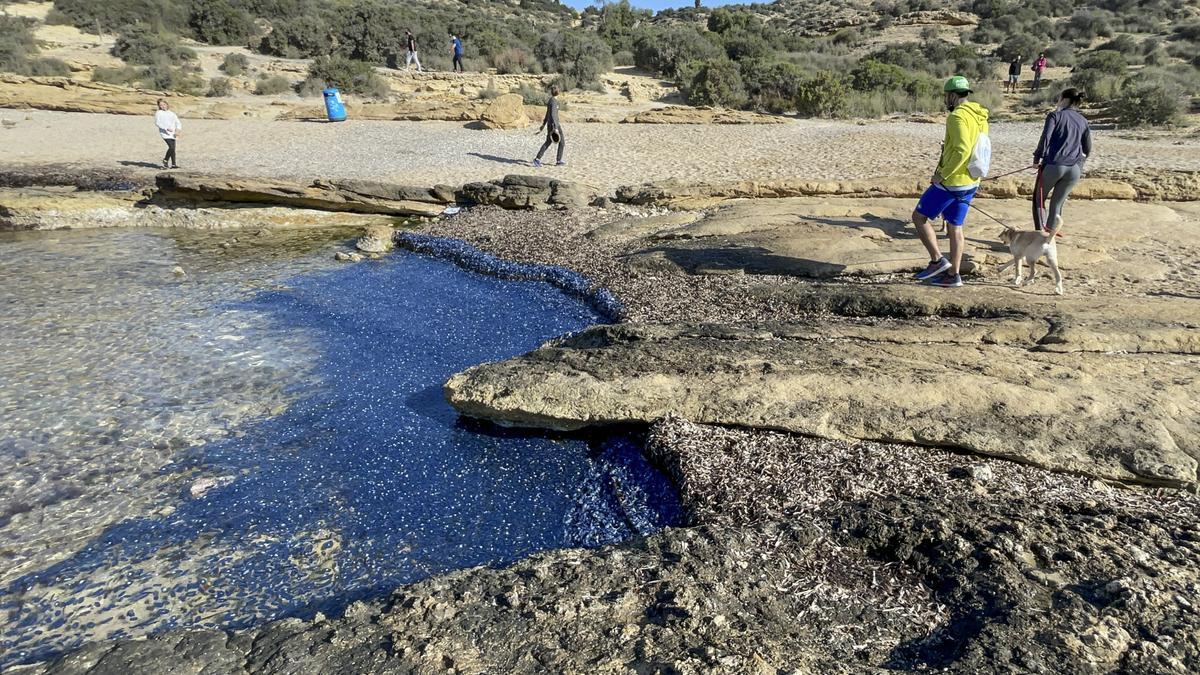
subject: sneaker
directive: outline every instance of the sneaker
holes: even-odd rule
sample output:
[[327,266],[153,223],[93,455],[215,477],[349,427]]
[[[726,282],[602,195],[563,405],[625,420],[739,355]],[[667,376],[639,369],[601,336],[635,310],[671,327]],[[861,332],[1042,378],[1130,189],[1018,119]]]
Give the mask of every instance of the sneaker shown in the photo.
[[568,164],[564,161],[558,161],[557,163],[556,161],[556,166],[565,166]]
[[932,262],[922,271],[915,275],[915,279],[919,281],[926,281],[948,270],[953,266],[944,256],[937,261]]
[[536,159],[534,160],[533,161],[533,166],[538,168],[542,167],[542,163],[540,160]]
[[961,287],[963,283],[960,275],[951,273],[947,271],[931,279],[929,282],[933,286],[949,288],[954,288]]
[[164,161],[161,168],[165,170],[170,168],[167,162],[165,161]]

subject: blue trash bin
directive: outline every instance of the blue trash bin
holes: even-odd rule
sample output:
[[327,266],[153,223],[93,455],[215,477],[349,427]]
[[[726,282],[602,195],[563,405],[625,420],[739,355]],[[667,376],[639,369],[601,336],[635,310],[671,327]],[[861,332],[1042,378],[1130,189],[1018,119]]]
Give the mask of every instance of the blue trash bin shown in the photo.
[[347,117],[344,105],[338,89],[334,88],[330,88],[323,91],[328,120],[332,122],[344,121]]

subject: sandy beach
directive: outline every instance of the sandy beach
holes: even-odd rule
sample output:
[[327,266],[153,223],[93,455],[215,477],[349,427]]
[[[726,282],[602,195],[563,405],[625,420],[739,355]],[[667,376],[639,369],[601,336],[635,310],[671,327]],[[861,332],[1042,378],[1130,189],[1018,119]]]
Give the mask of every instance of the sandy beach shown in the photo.
[[[190,171],[276,178],[354,178],[426,185],[441,183],[455,185],[517,173],[532,173],[578,181],[608,192],[620,185],[675,179],[691,182],[804,177],[823,180],[925,175],[934,167],[944,125],[903,121],[865,123],[805,120],[779,125],[656,125],[583,123],[566,125],[568,166],[534,169],[530,163],[543,138],[534,128],[512,131],[481,131],[460,123],[351,121],[335,124],[306,122],[187,120],[178,145],[181,166]],[[2,162],[8,167],[59,165],[80,168],[154,173],[165,150],[149,117],[5,110],[2,117],[17,120],[17,126],[3,130]],[[1200,169],[1200,139],[1154,136],[1148,140],[1131,140],[1107,131],[1096,131],[1096,149],[1088,169]],[[990,129],[996,154],[992,173],[1016,170],[1030,163],[1041,125],[1021,122],[998,122]]]

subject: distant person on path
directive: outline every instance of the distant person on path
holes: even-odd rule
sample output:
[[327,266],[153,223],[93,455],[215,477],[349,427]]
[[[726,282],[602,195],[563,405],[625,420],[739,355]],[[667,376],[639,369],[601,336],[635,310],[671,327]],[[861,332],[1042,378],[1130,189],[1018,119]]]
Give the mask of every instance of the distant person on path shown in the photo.
[[[948,79],[944,86],[945,105],[949,111],[940,161],[931,179],[931,183],[922,196],[912,215],[919,237],[929,253],[931,261],[927,268],[915,276],[917,280],[941,287],[958,287],[962,285],[960,271],[964,242],[962,227],[979,185],[979,179],[973,176],[968,168],[981,135],[988,133],[989,110],[967,99],[971,92],[968,80],[960,75]],[[950,260],[942,255],[930,220],[942,217],[947,226],[950,249]]]
[[452,34],[451,37],[453,56],[452,70],[455,72],[463,72],[463,64],[462,60],[463,52],[463,46],[461,41],[457,36]]
[[1038,58],[1034,63],[1032,67],[1034,74],[1032,86],[1032,91],[1039,91],[1041,86],[1041,81],[1048,64],[1044,52],[1039,54]]
[[410,29],[406,29],[406,45],[407,53],[406,70],[409,70],[415,62],[418,72],[423,72],[423,68],[419,60],[415,38]]
[[1006,85],[1006,92],[1015,93],[1018,91],[1019,80],[1021,72],[1022,57],[1018,55],[1009,63],[1008,74],[1008,79]]
[[[1068,88],[1062,92],[1058,107],[1047,116],[1042,134],[1034,154],[1034,161],[1039,167],[1039,180],[1035,194],[1033,207],[1035,227],[1048,237],[1054,236],[1061,227],[1061,216],[1063,207],[1070,193],[1081,179],[1085,161],[1092,152],[1092,140],[1088,121],[1077,109],[1084,97],[1083,92],[1073,88]],[[1049,211],[1045,210],[1045,200],[1048,195],[1050,199]]]
[[542,167],[541,159],[552,144],[557,144],[556,166],[565,166],[564,156],[565,140],[560,122],[557,97],[560,93],[559,87],[555,86],[551,88],[551,96],[547,103],[543,121],[538,130],[539,134],[543,128],[547,129],[547,135],[544,143],[541,147],[533,163],[535,167]]
[[176,145],[178,133],[182,126],[178,116],[170,110],[166,101],[160,98],[157,102],[158,109],[155,115],[155,122],[161,138],[166,142],[167,150],[162,162],[162,169],[178,168],[176,157]]

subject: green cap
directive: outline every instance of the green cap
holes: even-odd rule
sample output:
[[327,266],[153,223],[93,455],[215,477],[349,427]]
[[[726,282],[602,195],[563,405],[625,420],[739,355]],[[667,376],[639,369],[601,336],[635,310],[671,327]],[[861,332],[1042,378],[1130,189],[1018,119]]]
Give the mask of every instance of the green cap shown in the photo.
[[970,93],[971,89],[968,81],[965,77],[956,75],[948,79],[944,85],[944,92]]

